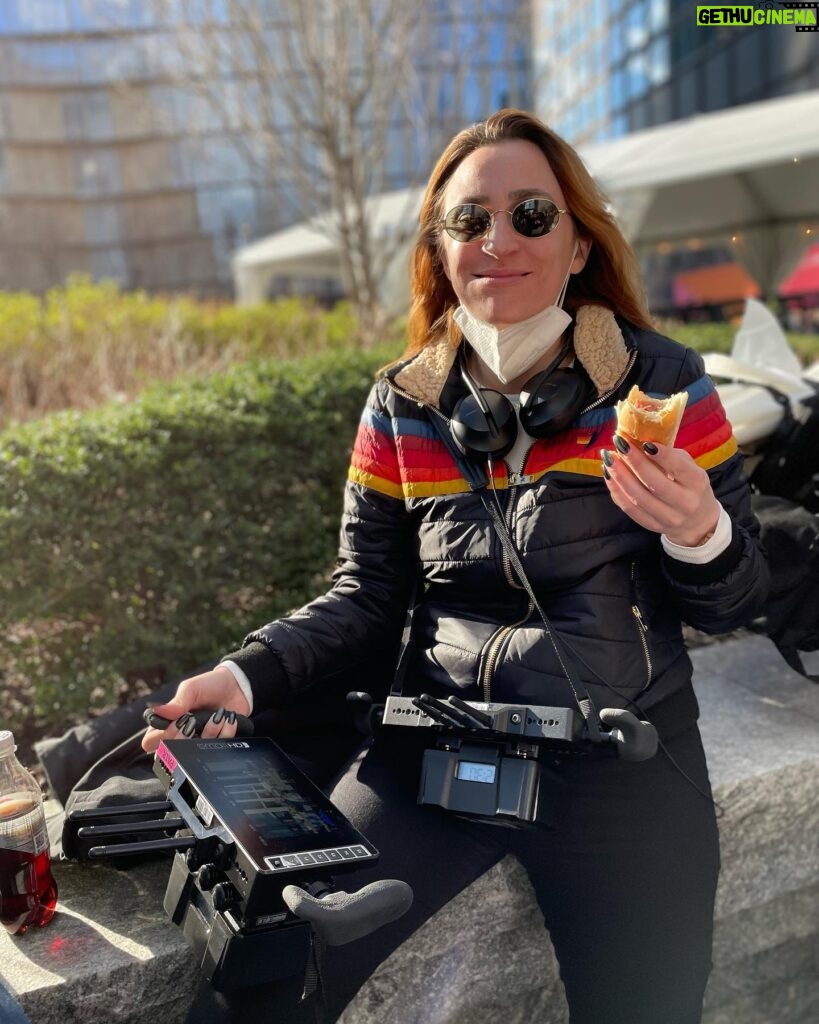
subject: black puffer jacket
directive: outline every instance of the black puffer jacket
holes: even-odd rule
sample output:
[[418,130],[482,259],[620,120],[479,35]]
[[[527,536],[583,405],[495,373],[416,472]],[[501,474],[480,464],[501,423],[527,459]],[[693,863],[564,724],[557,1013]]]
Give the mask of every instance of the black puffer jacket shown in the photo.
[[[768,581],[739,452],[718,397],[698,355],[661,336],[623,324],[599,306],[580,309],[574,332],[575,353],[596,386],[598,398],[561,436],[533,443],[519,480],[510,480],[502,462],[496,473],[496,486],[509,529],[530,581],[554,627],[578,654],[577,669],[599,709],[637,701],[665,736],[695,721],[698,710],[690,683],[692,670],[681,636],[681,620],[712,634],[732,630],[754,615],[765,595]],[[339,559],[332,590],[298,612],[250,634],[242,651],[231,654],[252,680],[255,709],[282,704],[290,691],[310,686],[365,659],[374,645],[391,649],[401,629],[418,564],[424,587],[415,616],[405,692],[458,690],[462,697],[573,706],[571,692],[537,614],[511,573],[499,539],[478,494],[472,492],[432,424],[432,408],[447,416],[463,391],[451,346],[442,339],[377,382],[370,394],[355,445],[346,492]],[[633,383],[658,396],[688,389],[688,407],[677,439],[709,473],[715,493],[735,524],[730,547],[706,566],[677,562],[663,553],[659,536],[638,526],[614,505],[601,478],[601,449],[612,447],[615,403]]]

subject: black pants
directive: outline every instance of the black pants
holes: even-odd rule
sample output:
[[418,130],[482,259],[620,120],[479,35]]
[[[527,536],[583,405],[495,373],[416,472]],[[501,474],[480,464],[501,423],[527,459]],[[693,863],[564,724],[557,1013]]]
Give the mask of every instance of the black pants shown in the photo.
[[[719,862],[717,831],[713,805],[679,774],[663,751],[647,762],[629,763],[607,758],[568,756],[549,766],[547,788],[556,831],[524,831],[465,821],[443,810],[416,805],[420,760],[415,745],[383,738],[356,759],[332,789],[332,799],[382,854],[377,868],[340,879],[341,887],[351,892],[377,877],[402,878],[414,888],[414,905],[403,918],[348,946],[328,950],[323,964],[328,1021],[334,1021],[376,967],[433,914],[510,851],[528,871],[558,958],[573,1024],[698,1024],[710,965],[713,909]],[[670,755],[703,791],[711,792],[698,730],[693,727],[666,744]],[[267,1020],[290,1020],[284,1008],[273,1011],[268,997],[260,990],[231,998],[232,1014],[207,1017],[201,1005],[197,1022],[228,1020],[251,1024],[254,1004],[267,1010]],[[408,993],[406,1022],[416,1012]]]

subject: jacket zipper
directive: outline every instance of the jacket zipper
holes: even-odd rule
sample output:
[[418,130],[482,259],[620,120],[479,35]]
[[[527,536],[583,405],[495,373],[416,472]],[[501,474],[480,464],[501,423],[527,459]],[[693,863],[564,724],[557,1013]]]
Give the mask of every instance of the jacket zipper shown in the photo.
[[581,410],[580,416],[596,408],[614,394],[622,385],[628,376],[636,361],[638,354],[636,349],[631,352],[628,363],[624,371],[620,377],[610,390],[600,396],[593,402]]
[[[530,600],[524,618],[512,624],[501,627],[493,635],[484,647],[485,653],[482,669],[480,669],[478,683],[482,691],[486,703],[490,703],[491,693],[491,678],[498,655],[505,640],[514,629],[524,623],[530,615],[533,608]],[[413,403],[419,408],[425,408],[444,421],[449,429],[450,423],[446,416],[435,407],[419,400],[395,384],[390,378],[386,378],[389,387],[395,392]],[[521,589],[521,585],[515,580],[505,548],[502,551],[502,567],[504,575],[511,586]],[[513,502],[509,499],[505,513],[505,518],[510,513]],[[508,493],[511,499],[512,492],[509,488]]]
[[651,683],[653,671],[648,640],[648,629],[636,599],[636,563],[632,562],[631,569],[632,599],[631,611],[635,621],[644,656],[647,673],[646,681],[640,692],[644,692]]

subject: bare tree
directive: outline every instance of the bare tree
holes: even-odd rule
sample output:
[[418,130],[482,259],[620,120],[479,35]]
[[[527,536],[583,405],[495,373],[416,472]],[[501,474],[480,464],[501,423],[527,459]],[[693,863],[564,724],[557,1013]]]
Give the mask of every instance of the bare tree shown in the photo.
[[390,187],[390,167],[403,157],[402,176],[406,182],[427,172],[432,144],[428,104],[435,99],[428,83],[420,80],[417,67],[431,0],[230,0],[228,22],[194,26],[179,22],[179,7],[167,0],[155,0],[170,30],[178,59],[174,73],[178,83],[204,97],[222,127],[229,129],[259,181],[264,182],[289,206],[290,219],[305,218],[336,243],[344,287],[365,325],[380,326],[379,273],[407,236],[375,234],[371,198]]
[[382,273],[415,232],[413,199],[395,220],[406,226],[399,232],[379,224],[374,198],[392,188],[418,183],[427,176],[435,155],[453,131],[526,93],[517,82],[510,93],[496,86],[499,32],[510,55],[528,48],[530,0],[402,0],[146,0],[161,31],[166,79],[204,107],[211,129],[230,136],[253,177],[287,213],[278,222],[307,221],[335,244],[344,288],[365,326],[377,334],[383,319],[379,298]]

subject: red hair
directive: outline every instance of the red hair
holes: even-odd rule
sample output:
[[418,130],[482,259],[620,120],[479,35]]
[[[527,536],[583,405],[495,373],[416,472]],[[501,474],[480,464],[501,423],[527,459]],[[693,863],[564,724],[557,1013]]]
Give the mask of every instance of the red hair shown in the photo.
[[454,345],[461,339],[451,315],[459,302],[443,270],[440,253],[440,223],[444,190],[451,176],[464,159],[479,148],[508,140],[524,140],[532,143],[543,152],[560,184],[579,236],[593,242],[584,269],[570,277],[564,307],[573,316],[581,305],[594,304],[604,306],[637,326],[651,328],[638,261],[608,207],[607,200],[573,148],[533,115],[517,109],[502,109],[484,121],[460,131],[451,141],[439,159],[430,177],[420,211],[420,232],[411,257],[411,282],[412,302],[408,323],[408,345],[402,359],[416,353],[446,331]]

